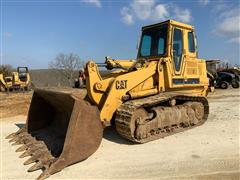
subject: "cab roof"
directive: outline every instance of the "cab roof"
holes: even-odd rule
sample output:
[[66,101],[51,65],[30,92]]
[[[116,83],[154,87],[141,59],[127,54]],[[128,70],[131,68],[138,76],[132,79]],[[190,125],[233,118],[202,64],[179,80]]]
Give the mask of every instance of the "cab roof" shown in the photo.
[[169,20],[154,24],[145,26],[142,27],[142,30],[155,27],[165,24],[175,25],[176,26],[191,30],[194,30],[194,26],[183,23],[173,20],[169,19]]

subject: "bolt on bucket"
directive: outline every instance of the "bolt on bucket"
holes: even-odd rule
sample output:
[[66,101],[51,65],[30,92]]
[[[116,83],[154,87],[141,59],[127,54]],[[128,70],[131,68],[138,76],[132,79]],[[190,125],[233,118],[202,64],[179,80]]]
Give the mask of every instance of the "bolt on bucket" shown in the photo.
[[88,101],[78,97],[73,94],[36,89],[33,95],[28,115],[26,126],[22,128],[18,131],[6,137],[12,139],[8,142],[14,142],[13,145],[18,145],[23,144],[15,151],[18,152],[25,151],[19,156],[22,158],[28,156],[32,156],[23,164],[25,165],[35,163],[28,171],[31,172],[40,169],[44,170],[38,179],[44,179],[70,165],[86,159],[97,150],[101,142],[103,131],[98,108],[90,104]]

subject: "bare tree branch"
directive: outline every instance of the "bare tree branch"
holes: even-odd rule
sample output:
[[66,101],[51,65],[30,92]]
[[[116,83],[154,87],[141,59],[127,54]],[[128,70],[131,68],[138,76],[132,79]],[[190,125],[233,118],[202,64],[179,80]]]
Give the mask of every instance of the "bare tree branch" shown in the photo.
[[80,70],[84,65],[84,61],[82,61],[78,55],[71,53],[67,55],[68,54],[59,53],[56,58],[49,64],[49,68],[57,70],[66,78],[68,79],[70,85],[73,83],[74,75],[75,72]]
[[10,65],[6,64],[4,65],[0,65],[0,73],[4,75],[5,76],[10,76],[12,71],[13,71],[13,67]]

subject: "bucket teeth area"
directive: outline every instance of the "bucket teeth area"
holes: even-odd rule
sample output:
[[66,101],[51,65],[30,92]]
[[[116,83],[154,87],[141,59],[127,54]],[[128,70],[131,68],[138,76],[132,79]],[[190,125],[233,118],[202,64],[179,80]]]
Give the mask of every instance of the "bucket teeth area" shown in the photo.
[[28,151],[26,151],[22,153],[19,157],[19,158],[23,158],[31,155],[30,154]]
[[44,179],[48,177],[49,175],[48,170],[51,165],[56,159],[51,153],[44,142],[36,139],[36,138],[31,136],[31,134],[27,133],[26,128],[24,127],[15,133],[13,133],[6,137],[6,139],[10,139],[9,142],[13,142],[12,146],[13,145],[21,145],[20,147],[16,149],[16,152],[22,152],[22,153],[19,157],[19,158],[23,158],[29,156],[30,156],[24,163],[24,165],[28,165],[34,163],[35,163],[33,166],[28,169],[28,172],[32,172],[41,169],[43,170],[42,174],[40,175],[38,179]]
[[18,132],[12,133],[4,138],[9,139],[14,139],[12,138],[17,137],[17,135],[22,133],[23,132],[28,132],[26,130],[26,126],[25,126],[21,128],[17,131]]
[[13,137],[12,135],[13,138],[9,140],[9,143],[15,142],[18,138],[18,137],[14,135]]
[[43,168],[44,167],[42,163],[40,162],[38,162],[36,163],[28,169],[28,172],[32,172]]
[[[76,94],[71,92],[59,92],[54,90],[40,89],[35,89],[33,94],[26,121],[26,125],[16,132],[11,134],[6,137],[13,145],[18,145],[15,150],[21,158],[26,158],[22,160],[24,165],[29,165],[28,170],[30,172],[35,171],[40,169],[39,174],[42,174],[36,179],[45,179],[51,175],[56,173],[68,166],[87,159],[90,156],[97,150],[101,143],[103,132],[103,127],[100,118],[100,113],[98,107],[89,102],[84,93],[84,97],[79,91]],[[89,111],[90,113],[85,113]]]
[[36,156],[31,156],[28,160],[24,162],[24,165],[28,165],[37,161],[38,157]]
[[38,180],[42,180],[48,178],[51,174],[48,173],[48,171],[44,171],[37,179]]
[[6,135],[6,139],[11,139],[15,137],[16,133],[12,133],[7,136]]
[[27,146],[25,145],[23,145],[17,149],[16,152],[21,152],[26,150],[27,148]]

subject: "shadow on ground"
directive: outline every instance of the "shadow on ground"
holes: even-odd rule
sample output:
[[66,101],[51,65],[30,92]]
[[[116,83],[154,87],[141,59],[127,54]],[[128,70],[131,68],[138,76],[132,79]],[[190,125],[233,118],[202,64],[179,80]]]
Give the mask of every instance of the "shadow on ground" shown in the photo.
[[104,138],[108,140],[119,144],[133,145],[136,144],[132,142],[125,139],[119,135],[114,127],[110,126],[108,128],[107,126],[104,130],[103,137]]
[[[108,128],[107,126],[104,130],[103,137],[104,138],[109,141],[114,142],[120,144],[132,145],[136,144],[132,142],[125,139],[119,135],[114,127],[110,126]],[[25,123],[15,123],[16,126],[20,129],[26,125]]]

